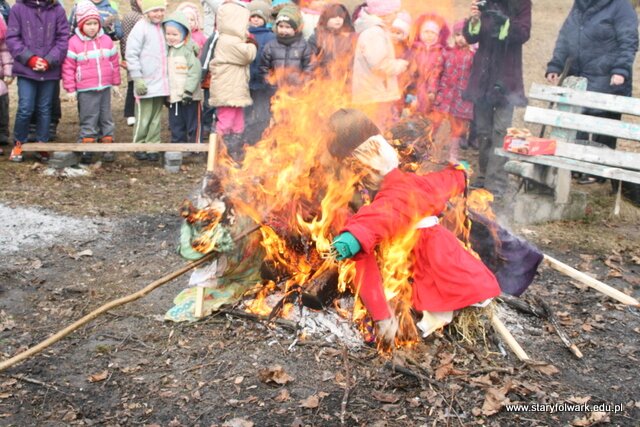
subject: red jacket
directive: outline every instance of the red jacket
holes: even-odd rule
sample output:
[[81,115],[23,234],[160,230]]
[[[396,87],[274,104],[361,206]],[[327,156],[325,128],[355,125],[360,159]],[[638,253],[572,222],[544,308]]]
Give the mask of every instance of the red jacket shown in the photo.
[[444,69],[439,83],[439,87],[436,98],[435,109],[441,112],[448,113],[457,118],[468,120],[472,120],[474,116],[472,102],[464,100],[462,94],[466,90],[471,72],[471,68],[473,61],[474,52],[468,47],[462,49],[456,47],[447,51],[445,57]]
[[428,97],[429,94],[437,94],[439,83],[444,65],[444,58],[445,50],[439,43],[428,47],[421,42],[415,42],[413,46],[407,53],[410,61],[409,68],[409,74],[415,86],[415,92],[418,102],[418,111],[424,114],[430,113],[433,103]]
[[[426,175],[417,175],[396,169],[385,176],[378,193],[371,204],[363,207],[347,221],[343,231],[351,232],[361,244],[362,251],[353,258],[356,263],[356,285],[360,290],[360,296],[375,322],[391,316],[384,295],[382,280],[375,256],[375,248],[381,241],[402,235],[424,217],[439,214],[444,210],[446,201],[465,190],[465,173],[451,168]],[[418,230],[419,235],[413,250],[413,306],[420,311],[449,311],[459,309],[501,294],[496,278],[483,263],[466,250],[451,232],[439,225]]]

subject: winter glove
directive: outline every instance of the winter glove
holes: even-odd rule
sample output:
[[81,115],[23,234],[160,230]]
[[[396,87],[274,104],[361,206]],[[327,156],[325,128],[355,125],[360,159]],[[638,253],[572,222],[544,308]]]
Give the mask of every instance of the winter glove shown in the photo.
[[185,91],[182,97],[182,104],[184,105],[188,105],[192,103],[193,99],[193,95],[191,92],[187,91]]
[[382,320],[376,322],[377,336],[378,340],[380,341],[384,348],[393,348],[395,340],[399,325],[397,320],[395,316]]
[[247,37],[246,42],[246,43],[250,43],[254,45],[258,50],[259,46],[258,42],[253,35],[251,35]]
[[148,90],[145,81],[142,79],[135,79],[134,82],[134,90],[136,95],[139,96],[143,96],[147,94]]
[[502,26],[501,26],[499,31],[498,38],[501,41],[505,40],[508,35],[509,30],[510,26],[510,21],[508,17]]
[[361,250],[361,246],[359,242],[351,232],[347,232],[342,233],[334,239],[331,245],[332,247],[332,252],[335,253],[337,261],[340,261],[354,256]]
[[452,163],[452,165],[453,169],[458,170],[467,171],[470,169],[470,165],[468,161],[463,160],[456,163]]

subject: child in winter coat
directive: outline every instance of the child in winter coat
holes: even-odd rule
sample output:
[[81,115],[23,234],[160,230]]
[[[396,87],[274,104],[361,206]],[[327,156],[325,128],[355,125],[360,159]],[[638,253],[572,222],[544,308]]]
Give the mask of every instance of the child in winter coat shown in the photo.
[[[119,18],[117,10],[112,6],[109,0],[91,0],[98,9],[101,19],[101,24],[103,32],[113,40],[120,40],[123,35],[122,25]],[[70,14],[69,21],[71,33],[73,35],[78,24],[77,9],[78,5],[76,3]]]
[[168,48],[168,73],[170,86],[169,105],[169,125],[172,143],[189,142],[200,142],[200,102],[202,98],[202,91],[200,87],[201,71],[198,56],[199,47],[190,40],[190,24],[187,17],[181,11],[176,11],[168,18],[163,21],[163,25]]
[[339,79],[350,82],[356,38],[355,30],[352,24],[348,10],[344,5],[337,3],[326,5],[320,16],[317,26],[308,41],[313,51],[313,68],[322,70],[323,74],[327,77]]
[[190,33],[189,39],[196,44],[201,52],[207,40],[207,38],[201,30],[203,26],[202,17],[199,8],[195,3],[188,2],[184,2],[179,4],[176,10],[182,12],[188,20]]
[[473,102],[465,101],[462,94],[466,90],[473,62],[474,52],[464,38],[463,33],[464,21],[459,21],[453,26],[454,40],[454,47],[447,51],[442,75],[440,81],[435,104],[435,110],[444,115],[449,122],[451,130],[449,152],[449,162],[457,162],[459,148],[466,148],[467,135],[470,123],[473,119]]
[[125,99],[124,112],[124,116],[127,120],[127,125],[132,126],[135,124],[135,105],[133,81],[128,71],[125,56],[127,40],[130,33],[139,20],[143,19],[143,16],[141,8],[141,0],[130,0],[130,6],[131,10],[123,16],[122,23],[123,35],[120,41],[120,51],[122,58],[121,66],[125,69],[127,69],[127,89]]
[[[111,38],[104,33],[101,27],[101,20],[99,12],[91,1],[82,1],[76,6],[75,14],[77,25],[74,36],[69,40],[69,47],[66,58],[62,66],[63,87],[71,97],[77,98],[80,130],[79,140],[83,143],[113,143],[114,125],[111,108],[111,90],[119,94],[120,77],[118,52]],[[92,153],[84,152],[81,159],[82,163],[89,163],[92,159]],[[114,153],[105,153],[104,161],[114,161]]]
[[438,216],[444,210],[449,199],[465,192],[466,172],[461,165],[453,165],[437,172],[423,175],[400,171],[397,152],[384,138],[374,124],[359,110],[341,109],[329,118],[333,138],[329,143],[329,152],[357,172],[368,171],[364,181],[376,195],[370,204],[362,207],[348,219],[340,234],[334,239],[332,246],[338,260],[353,258],[356,270],[355,285],[364,304],[376,325],[379,339],[385,347],[392,347],[398,327],[398,322],[385,297],[380,269],[377,260],[376,249],[380,243],[392,241],[415,230],[416,236],[412,254],[412,302],[415,309],[423,312],[423,319],[418,325],[425,335],[451,321],[454,311],[499,295],[500,288],[495,276],[482,262],[463,247],[454,234],[439,224]]
[[394,105],[401,97],[398,81],[398,76],[407,69],[408,61],[396,57],[390,31],[391,26],[401,6],[400,0],[368,0],[365,8],[360,12],[360,16],[355,22],[356,30],[359,34],[356,46],[353,67],[352,90],[352,102],[373,118],[375,123],[381,128],[387,128],[393,119]]
[[396,58],[405,58],[409,49],[409,38],[411,30],[411,25],[412,21],[409,13],[405,11],[400,11],[391,26],[391,35],[394,47]]
[[247,144],[252,145],[259,141],[264,131],[268,126],[271,118],[270,107],[270,100],[273,93],[272,88],[265,82],[264,77],[259,71],[260,61],[265,45],[276,38],[275,34],[267,27],[271,14],[271,8],[268,3],[262,0],[255,0],[248,4],[250,12],[249,32],[254,37],[258,44],[257,54],[250,67],[250,78],[249,85],[250,93],[253,104],[244,108],[245,130],[243,138]]
[[[127,41],[127,48],[125,56],[129,73],[133,79],[136,98],[136,110],[133,143],[161,143],[161,122],[160,118],[166,97],[170,95],[168,72],[167,50],[162,25],[166,8],[164,0],[141,0],[144,18],[137,23],[131,32]],[[134,156],[139,160],[158,161],[159,155],[155,152],[137,152]]]
[[449,31],[445,21],[438,15],[429,13],[419,16],[414,25],[413,29],[411,49],[408,53],[410,62],[409,73],[413,82],[410,91],[417,99],[416,109],[419,113],[426,114],[431,112],[435,101],[444,64],[444,56],[449,35]]
[[312,49],[302,36],[301,30],[302,18],[298,6],[286,4],[279,12],[275,20],[274,32],[276,33],[276,39],[267,43],[262,54],[260,69],[261,74],[266,77],[268,81],[278,87],[288,86],[293,87],[300,86],[308,73],[312,70],[311,60],[312,56]]
[[[37,111],[36,137],[38,142],[48,142],[50,134],[51,110],[53,98],[61,76],[61,65],[65,57],[68,46],[69,28],[64,9],[57,0],[19,0],[11,9],[9,21],[6,42],[14,59],[13,75],[18,77],[18,104],[14,128],[14,148],[9,160],[19,162],[23,160],[21,144],[27,140],[31,116]],[[47,161],[48,153],[39,153],[42,159]],[[34,28],[42,28],[42,31],[33,31]]]
[[13,59],[6,45],[6,37],[7,29],[4,18],[0,17],[0,155],[5,154],[1,146],[8,145],[9,137],[9,102],[8,87],[13,81],[12,71]]
[[222,136],[228,152],[234,160],[240,161],[243,157],[244,107],[252,104],[249,90],[250,64],[256,58],[257,48],[255,40],[247,35],[247,26],[250,16],[250,11],[245,7],[232,2],[222,4],[217,12],[216,21],[219,37],[214,52],[214,56],[209,65],[211,76],[209,105],[216,108],[217,123],[216,127],[217,135]]

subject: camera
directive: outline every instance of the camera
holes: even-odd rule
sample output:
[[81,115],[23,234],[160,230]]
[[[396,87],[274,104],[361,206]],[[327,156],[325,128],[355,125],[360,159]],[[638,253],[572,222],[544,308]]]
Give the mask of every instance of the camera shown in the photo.
[[487,0],[478,0],[475,5],[477,5],[476,6],[480,12],[483,12],[487,10]]

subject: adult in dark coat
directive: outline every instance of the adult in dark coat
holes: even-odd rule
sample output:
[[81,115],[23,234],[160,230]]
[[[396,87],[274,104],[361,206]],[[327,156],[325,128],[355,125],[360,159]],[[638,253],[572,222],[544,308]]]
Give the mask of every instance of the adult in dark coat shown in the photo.
[[[631,97],[633,65],[638,47],[638,15],[628,0],[576,0],[559,33],[551,61],[547,65],[546,77],[550,83],[556,84],[566,61],[572,57],[571,66],[567,75],[585,77],[588,81],[587,90],[604,93]],[[625,182],[623,188],[627,196],[640,204],[640,187]],[[604,135],[591,135],[594,141],[615,149],[617,144],[617,138]],[[620,120],[622,114],[590,109],[584,112],[590,115],[611,119]],[[579,132],[578,139],[589,139],[589,134]],[[585,177],[583,183],[596,181],[594,177]]]
[[532,0],[488,0],[484,1],[472,0],[471,15],[465,22],[463,34],[469,44],[478,43],[478,50],[475,55],[468,86],[464,94],[465,99],[474,102],[474,111],[480,152],[478,177],[475,182],[475,186],[488,188],[498,199],[505,193],[508,179],[503,167],[507,159],[494,154],[494,148],[502,146],[506,130],[511,125],[514,107],[527,105],[524,93],[522,67],[522,47],[530,38]]

